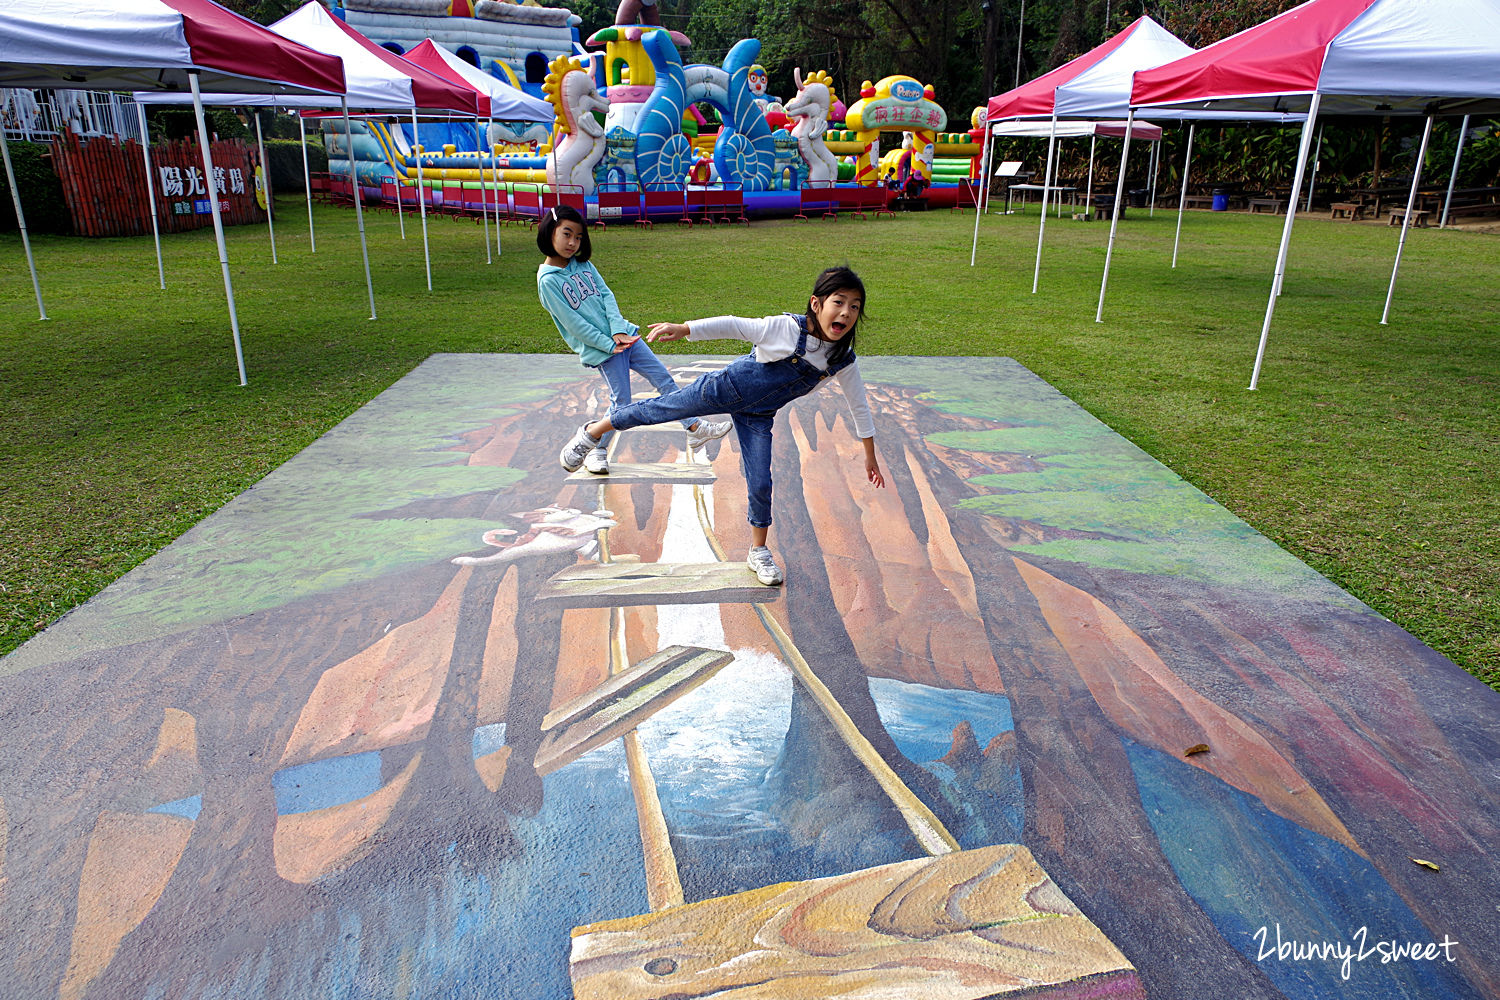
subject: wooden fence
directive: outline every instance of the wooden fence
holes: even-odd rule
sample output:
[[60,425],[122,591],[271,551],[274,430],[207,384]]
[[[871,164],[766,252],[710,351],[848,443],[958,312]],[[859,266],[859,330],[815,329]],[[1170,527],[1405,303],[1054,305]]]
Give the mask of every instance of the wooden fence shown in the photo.
[[[53,142],[53,167],[61,181],[75,234],[87,236],[139,236],[151,232],[150,213],[154,209],[159,229],[164,232],[184,231],[213,225],[200,149],[195,138],[152,145],[150,152],[155,205],[148,202],[141,146],[137,141],[97,137],[84,141],[69,131]],[[210,143],[224,224],[229,225],[264,222],[266,214],[256,201],[256,148],[240,141],[222,140]]]

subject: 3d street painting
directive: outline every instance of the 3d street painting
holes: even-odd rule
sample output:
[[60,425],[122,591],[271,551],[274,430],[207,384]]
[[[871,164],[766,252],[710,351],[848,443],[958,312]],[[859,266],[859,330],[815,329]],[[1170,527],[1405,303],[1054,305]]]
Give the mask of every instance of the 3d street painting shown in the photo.
[[[1445,998],[1500,997],[1500,697],[1299,563],[1008,359],[867,358],[888,490],[869,488],[836,390],[799,400],[777,419],[775,547],[788,572],[785,589],[762,588],[742,569],[744,493],[733,439],[689,455],[680,427],[620,434],[609,480],[563,474],[554,455],[578,420],[603,405],[598,381],[565,356],[435,356],[286,465],[0,664],[0,981],[8,998],[722,997]],[[682,379],[726,361],[672,358]]]

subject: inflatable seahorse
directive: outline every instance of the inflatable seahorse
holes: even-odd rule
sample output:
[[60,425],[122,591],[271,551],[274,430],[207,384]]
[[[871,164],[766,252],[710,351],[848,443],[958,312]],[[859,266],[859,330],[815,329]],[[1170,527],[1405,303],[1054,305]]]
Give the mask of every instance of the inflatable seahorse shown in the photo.
[[794,69],[794,80],[798,88],[798,94],[785,105],[787,117],[798,119],[791,133],[797,140],[799,153],[809,166],[808,182],[821,185],[837,181],[838,162],[825,145],[823,136],[827,129],[829,111],[835,99],[833,84],[829,74],[821,70],[814,71],[804,81],[799,67]]
[[647,28],[642,33],[641,44],[651,61],[655,76],[655,85],[636,119],[636,157],[637,173],[642,185],[654,190],[681,189],[689,172],[697,161],[697,154],[681,131],[684,112],[689,101],[686,92],[684,73],[679,53],[667,30]]
[[759,39],[742,39],[729,52],[723,65],[728,77],[727,93],[729,102],[725,125],[715,146],[714,161],[720,177],[727,183],[740,183],[745,191],[770,190],[774,184],[775,147],[770,128],[749,84],[749,77],[761,48]]
[[594,116],[594,112],[608,112],[608,102],[597,91],[593,76],[578,62],[568,56],[560,56],[552,62],[543,85],[544,94],[557,110],[556,129],[557,139],[546,160],[546,176],[549,184],[579,187],[587,194],[595,191],[594,168],[605,152],[604,130]]

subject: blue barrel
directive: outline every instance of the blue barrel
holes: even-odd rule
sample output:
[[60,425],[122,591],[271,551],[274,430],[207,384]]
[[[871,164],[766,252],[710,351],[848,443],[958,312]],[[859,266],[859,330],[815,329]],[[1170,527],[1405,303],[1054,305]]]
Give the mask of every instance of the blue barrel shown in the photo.
[[1228,210],[1228,194],[1222,189],[1214,189],[1212,192],[1212,210],[1218,212]]

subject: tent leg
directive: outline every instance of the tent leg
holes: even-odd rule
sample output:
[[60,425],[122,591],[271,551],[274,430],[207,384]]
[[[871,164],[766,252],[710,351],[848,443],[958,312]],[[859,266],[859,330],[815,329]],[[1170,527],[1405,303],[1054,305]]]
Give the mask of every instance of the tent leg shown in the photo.
[[[486,250],[487,264],[492,264],[493,260],[489,240],[488,187],[486,181],[483,160],[483,151],[480,149],[479,170],[479,179],[481,194],[482,213],[484,221],[484,239]],[[485,128],[485,138],[488,136],[489,121],[487,120]],[[498,228],[498,212],[497,214],[496,224]]]
[[1423,166],[1433,124],[1433,116],[1429,115],[1426,121],[1422,141],[1418,154],[1411,187],[1407,203],[1407,209],[1403,216],[1403,222],[1395,260],[1381,321],[1381,325],[1387,324],[1395,285],[1415,203],[1416,194],[1419,186]]
[[209,195],[212,218],[225,289],[240,383],[244,387],[247,382],[238,321],[226,246],[208,133],[202,104],[198,70],[190,70],[188,74],[192,95],[201,151],[205,170],[205,185]]
[[417,107],[413,105],[411,113],[414,133],[412,147],[417,161],[419,208],[422,225],[427,288],[430,293],[432,289],[430,259],[425,202],[425,196],[422,166],[417,118]]
[[31,248],[13,167],[3,129],[0,129],[0,152],[3,156],[4,167],[12,196],[15,211],[37,303],[41,320],[47,319]]
[[[1320,164],[1324,127],[1320,123],[1317,141],[1312,155],[1311,176],[1307,187],[1306,211],[1311,212],[1316,179]],[[1295,191],[1289,203],[1294,207],[1297,199]]]
[[298,114],[299,138],[304,168],[304,182],[308,213],[309,227],[310,248],[312,253],[316,252],[312,193],[311,195],[310,172],[307,151],[304,119]]
[[1151,152],[1149,157],[1150,173],[1149,188],[1150,188],[1148,217],[1154,218],[1155,199],[1161,160],[1161,139],[1151,146]]
[[347,99],[343,98],[341,102],[346,133],[347,156],[351,174],[351,184],[355,198],[357,224],[359,233],[370,308],[370,321],[377,319],[368,253],[366,233],[362,209],[362,196],[353,154],[352,129],[349,117]]
[[488,133],[486,139],[491,158],[491,179],[495,186],[495,202],[496,208],[495,231],[495,250],[496,256],[503,256],[503,251],[501,243],[501,199],[507,197],[504,183],[499,179],[498,168],[494,165],[499,156],[495,144],[490,143]]
[[1171,267],[1175,269],[1177,263],[1181,229],[1190,168],[1191,155],[1196,123],[1190,123],[1184,159],[1183,177],[1177,217],[1176,235],[1174,239],[1174,248]]
[[160,289],[165,290],[164,271],[156,209],[149,143],[149,133],[143,105],[137,103],[138,120],[142,137],[142,149],[148,197],[148,212],[151,222],[158,266],[159,283]]
[[980,171],[981,189],[977,190],[975,199],[976,209],[973,238],[971,249],[971,267],[975,266],[977,255],[977,238],[980,219],[984,209],[984,203],[987,199],[989,174],[988,174],[990,155],[993,139],[989,132],[989,127],[987,123],[982,123],[981,127],[985,129],[986,143],[981,155],[981,166]]
[[1092,175],[1094,167],[1097,134],[1091,134],[1089,163],[1087,176],[1085,205],[1084,205],[1086,215],[1092,204]]
[[262,181],[266,202],[267,223],[273,260],[273,264],[278,264],[274,228],[272,187],[270,173],[270,166],[265,154],[260,112],[255,112],[257,140],[262,176]]
[[1053,183],[1053,156],[1056,143],[1056,126],[1057,120],[1055,110],[1051,120],[1042,196],[1038,240],[1034,272],[1032,293],[1036,294],[1039,282],[1039,273],[1048,204],[1048,192]]
[[[401,240],[405,241],[406,237],[404,226],[404,212],[402,188],[405,178],[405,163],[403,158],[400,175],[396,177],[396,213],[398,217],[398,226]],[[393,128],[399,130],[401,126],[400,117],[393,117],[390,122]],[[394,147],[394,142],[392,148],[393,155],[402,155]]]
[[1118,221],[1121,211],[1131,135],[1133,131],[1134,110],[1132,107],[1128,114],[1112,216],[1098,306],[1096,313],[1096,322],[1102,322],[1102,314]]
[[[1253,390],[1257,387],[1275,307],[1285,270],[1288,249],[1296,212],[1289,208],[1284,224],[1271,291],[1260,337],[1249,389]],[[1307,118],[1304,123],[1299,148],[1298,160],[1291,189],[1294,195],[1300,191],[1309,153],[1313,125],[1319,111],[1321,94],[1314,90]]]
[[1470,115],[1465,115],[1462,121],[1449,182],[1444,202],[1443,210],[1439,228],[1445,228],[1447,220],[1456,178],[1459,167],[1464,140],[1469,127]]

